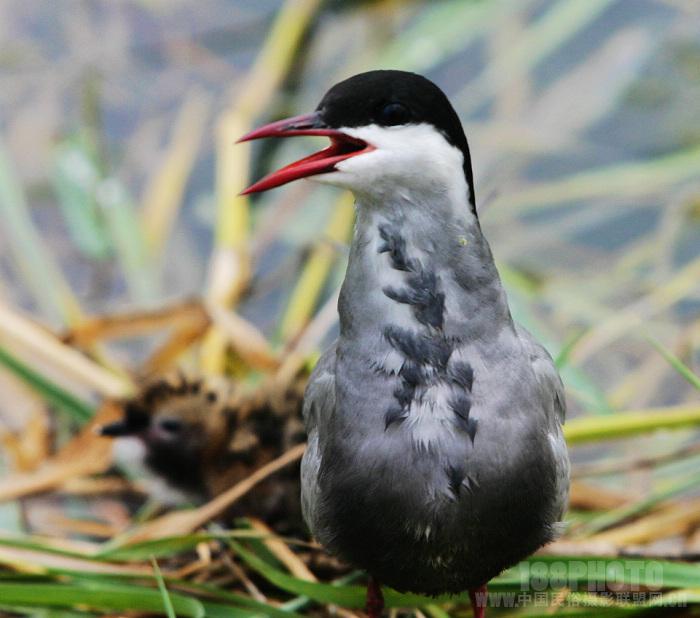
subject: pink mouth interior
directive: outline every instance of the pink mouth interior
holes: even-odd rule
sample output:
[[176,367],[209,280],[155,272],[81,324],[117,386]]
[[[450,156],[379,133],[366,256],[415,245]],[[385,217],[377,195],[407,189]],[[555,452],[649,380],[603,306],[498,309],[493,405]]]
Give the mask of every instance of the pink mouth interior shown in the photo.
[[243,191],[242,195],[263,191],[282,185],[297,179],[335,171],[336,164],[359,154],[371,151],[373,147],[361,140],[347,135],[341,132],[328,130],[323,133],[330,138],[331,144],[326,148],[290,164],[270,174]]

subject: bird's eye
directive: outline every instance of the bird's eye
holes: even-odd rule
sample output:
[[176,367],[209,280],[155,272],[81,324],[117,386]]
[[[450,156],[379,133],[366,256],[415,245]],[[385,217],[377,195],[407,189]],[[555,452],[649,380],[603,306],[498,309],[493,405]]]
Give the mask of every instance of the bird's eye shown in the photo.
[[401,103],[394,102],[384,105],[380,110],[378,116],[379,123],[385,126],[392,126],[405,124],[409,122],[411,115],[409,109]]
[[174,419],[170,418],[166,418],[159,421],[159,428],[168,433],[175,434],[180,432],[183,426],[181,421]]

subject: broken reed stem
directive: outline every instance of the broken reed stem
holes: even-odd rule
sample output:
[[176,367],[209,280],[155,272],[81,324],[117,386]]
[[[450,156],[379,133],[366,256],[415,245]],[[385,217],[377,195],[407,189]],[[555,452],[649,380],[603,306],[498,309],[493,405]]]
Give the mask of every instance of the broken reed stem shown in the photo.
[[213,304],[208,307],[212,320],[226,341],[241,358],[245,362],[252,368],[268,371],[274,369],[279,365],[279,361],[272,349],[267,339],[252,323],[238,315],[236,312],[227,310],[219,306]]
[[125,534],[120,545],[130,545],[139,542],[188,533],[200,527],[221,514],[258,484],[270,476],[288,465],[297,461],[302,457],[306,444],[300,444],[289,450],[279,457],[263,466],[254,472],[248,477],[214,498],[209,502],[193,510],[172,512],[148,522],[137,528]]
[[[236,144],[235,140],[249,130],[253,121],[269,104],[288,71],[304,35],[321,3],[321,0],[287,0],[280,10],[253,67],[241,84],[237,84],[234,102],[221,116],[216,128],[217,148],[216,192],[217,206],[216,244],[209,268],[210,278],[207,295],[208,302],[226,307],[235,303],[246,286],[250,275],[249,236],[249,199],[240,194],[248,182],[251,148],[249,144]],[[211,374],[220,374],[224,372],[226,347],[225,338],[214,326],[206,337],[201,353],[203,370]]]
[[571,482],[569,504],[570,509],[593,511],[615,509],[629,504],[640,499],[640,495],[631,495],[627,492],[613,491],[599,485],[592,485],[579,481]]
[[264,522],[256,518],[249,518],[250,525],[256,531],[261,533],[261,541],[267,548],[287,569],[290,573],[299,579],[307,581],[318,581],[315,576],[306,565],[273,530],[268,527]]
[[134,392],[134,385],[123,376],[119,376],[105,369],[71,347],[63,343],[51,333],[32,321],[22,316],[0,301],[0,342],[21,355],[31,357],[34,362],[42,360],[58,371],[69,380],[75,380],[107,397],[125,397]]
[[337,321],[337,306],[339,294],[339,288],[334,294],[330,297],[308,325],[293,347],[286,355],[280,367],[273,378],[273,382],[277,388],[284,389],[290,384],[320,346],[325,337]]
[[174,331],[165,342],[154,351],[143,365],[142,369],[144,376],[155,376],[163,373],[175,366],[179,358],[203,337],[209,324],[208,320],[199,324],[193,324],[181,327]]
[[247,575],[242,567],[241,567],[233,560],[231,556],[227,554],[223,554],[223,563],[243,585],[252,598],[263,603],[268,603],[267,598],[262,594],[258,588]]
[[150,334],[154,331],[174,327],[180,328],[193,324],[198,324],[208,321],[207,312],[200,300],[188,300],[183,302],[152,310],[113,314],[87,318],[64,334],[62,338],[64,342],[81,347],[87,347],[98,341],[127,338]]
[[96,427],[116,420],[121,414],[121,407],[113,402],[107,401],[78,435],[74,437],[52,458],[45,462],[43,466],[30,473],[12,475],[0,480],[0,503],[30,495],[55,489],[77,478],[106,471],[112,463],[112,442],[108,439],[100,437],[94,432]]
[[622,525],[590,537],[590,541],[622,545],[643,544],[678,535],[683,535],[700,523],[700,499],[695,498],[681,503],[673,503],[645,517],[626,525]]

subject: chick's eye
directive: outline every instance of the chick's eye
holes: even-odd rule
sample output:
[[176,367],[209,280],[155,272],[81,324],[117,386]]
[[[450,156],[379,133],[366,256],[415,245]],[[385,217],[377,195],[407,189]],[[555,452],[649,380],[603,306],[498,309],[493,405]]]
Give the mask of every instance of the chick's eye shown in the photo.
[[400,103],[394,102],[385,105],[379,112],[378,119],[381,124],[387,126],[392,126],[406,124],[410,119],[410,112],[406,106]]
[[173,419],[162,419],[159,423],[159,427],[166,432],[171,433],[178,433],[182,428],[182,424],[179,420]]

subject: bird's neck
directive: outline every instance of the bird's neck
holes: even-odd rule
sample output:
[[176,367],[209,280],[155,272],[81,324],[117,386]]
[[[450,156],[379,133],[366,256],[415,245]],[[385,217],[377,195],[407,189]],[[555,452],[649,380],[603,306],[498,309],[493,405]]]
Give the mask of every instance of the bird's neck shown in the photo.
[[482,234],[478,220],[470,208],[464,191],[459,194],[439,193],[428,196],[416,196],[406,192],[375,199],[357,196],[357,218],[346,275],[339,304],[341,335],[354,339],[362,336],[379,337],[385,335],[387,326],[455,338],[461,340],[472,337],[476,339],[493,336],[496,329],[512,325],[508,306],[488,244]]

